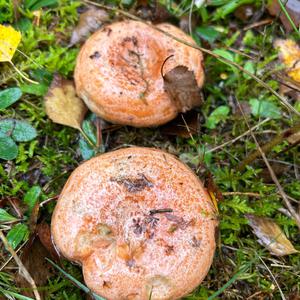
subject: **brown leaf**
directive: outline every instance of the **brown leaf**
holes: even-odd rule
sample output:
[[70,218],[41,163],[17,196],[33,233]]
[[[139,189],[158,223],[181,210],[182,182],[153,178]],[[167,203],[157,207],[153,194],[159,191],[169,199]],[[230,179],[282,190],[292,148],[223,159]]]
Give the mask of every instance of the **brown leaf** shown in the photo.
[[173,17],[163,4],[161,4],[156,1],[138,1],[136,11],[136,15],[145,20],[148,20],[155,24],[165,22],[169,20]]
[[255,7],[253,5],[245,4],[246,5],[242,5],[237,8],[234,13],[235,17],[236,17],[241,20],[241,21],[246,22],[252,17],[253,17],[255,11]]
[[[293,29],[290,22],[289,21],[285,14],[281,9],[278,0],[271,0],[273,1],[269,1],[269,5],[267,6],[268,12],[269,10],[270,15],[277,16],[280,12],[280,19],[283,25],[288,32],[292,31]],[[300,9],[299,0],[293,0],[283,1],[281,0],[285,7],[290,17],[297,27],[300,25]]]
[[274,44],[275,44],[275,47],[279,48],[279,56],[281,60],[285,66],[285,70],[289,77],[296,81],[296,82],[300,83],[300,48],[298,44],[294,41],[290,39],[282,40],[284,39],[277,39]]
[[258,242],[269,250],[273,255],[279,256],[290,255],[288,254],[298,253],[298,251],[294,248],[292,244],[287,238],[284,233],[276,223],[272,220],[264,217],[260,217],[250,214],[245,215],[249,222],[249,224],[253,230],[255,235],[259,238]]
[[[36,236],[32,235],[29,241],[26,245],[24,249],[22,254],[21,259],[25,267],[28,271],[32,277],[38,288],[44,286],[47,282],[48,278],[52,275],[52,266],[44,259],[50,256],[48,252]],[[31,286],[29,284],[19,273],[16,277],[16,282],[19,287],[23,288],[22,295],[30,297],[34,297]],[[42,289],[39,292],[43,300],[45,298],[45,294]]]
[[75,88],[73,82],[69,80],[64,79],[59,75],[56,74],[45,97],[45,106],[46,112],[48,116],[53,122],[64,125],[69,126],[81,130],[81,124],[85,114],[87,112],[87,108],[81,99],[76,96]]
[[171,98],[175,103],[179,112],[185,112],[196,106],[199,106],[202,102],[202,100],[199,87],[198,87],[193,71],[189,71],[187,67],[183,66],[178,66],[173,69],[164,75],[164,87],[167,92]]
[[80,15],[79,22],[73,31],[72,34],[71,38],[70,43],[71,46],[75,44],[84,40],[90,33],[94,32],[102,26],[104,22],[108,21],[109,20],[109,16],[107,12],[105,10],[99,9],[93,6],[90,6],[87,11],[86,11]]
[[[270,164],[276,176],[279,177],[286,173],[290,168],[289,166],[281,163],[275,162],[270,163]],[[272,183],[273,181],[273,180],[267,167],[263,167],[262,171],[260,174],[260,176],[263,180],[263,182],[268,183]]]
[[47,223],[43,222],[39,224],[38,224],[36,229],[38,237],[45,248],[50,254],[53,259],[58,260],[60,256],[55,247],[52,241],[50,227]]

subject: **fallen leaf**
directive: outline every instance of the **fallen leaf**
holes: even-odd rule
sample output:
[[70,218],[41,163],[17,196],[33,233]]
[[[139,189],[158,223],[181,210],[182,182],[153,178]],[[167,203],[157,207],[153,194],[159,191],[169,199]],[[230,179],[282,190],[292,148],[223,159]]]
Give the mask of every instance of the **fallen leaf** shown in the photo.
[[[285,29],[289,32],[293,30],[293,28],[290,22],[281,8],[278,0],[271,0],[273,1],[269,1],[269,5],[267,6],[268,12],[269,10],[270,15],[275,16],[279,15],[281,21]],[[300,23],[300,5],[299,0],[291,0],[285,1],[287,0],[281,0],[281,1],[284,5],[292,21],[295,23],[296,27],[299,27]]]
[[169,20],[173,17],[163,4],[161,4],[156,1],[138,1],[136,11],[136,15],[145,20],[151,21],[151,22],[155,24],[165,22]]
[[253,17],[254,14],[256,9],[255,8],[254,6],[249,4],[245,4],[237,8],[234,13],[235,17],[236,17],[242,21],[245,22],[249,21],[250,18]]
[[249,224],[253,230],[255,235],[259,238],[258,242],[269,250],[273,255],[279,256],[290,255],[288,254],[298,253],[298,251],[294,248],[292,244],[287,238],[283,232],[277,224],[273,220],[264,217],[260,217],[250,214],[245,215],[249,222]]
[[[286,173],[290,168],[288,165],[283,164],[276,162],[275,162],[270,163],[270,164],[276,176],[279,177]],[[263,180],[263,182],[268,183],[272,183],[273,181],[268,168],[267,167],[263,167],[262,172],[261,170],[260,176]]]
[[36,228],[36,231],[39,238],[44,247],[45,247],[50,254],[52,258],[53,259],[57,261],[58,260],[60,256],[55,247],[52,241],[51,234],[50,226],[47,223],[43,222],[39,224],[38,224]]
[[274,44],[275,46],[279,48],[279,56],[286,68],[286,72],[289,76],[290,77],[297,82],[300,83],[300,48],[298,44],[294,41],[290,39],[285,40],[281,39],[277,39]]
[[5,26],[0,24],[0,62],[12,61],[11,60],[21,40],[21,33],[17,31],[11,26]]
[[[51,257],[46,249],[35,235],[32,235],[30,239],[24,248],[21,257],[20,257],[25,267],[28,271],[32,277],[34,281],[37,286],[37,288],[42,287],[47,284],[48,280],[53,273],[53,269],[51,265],[46,261],[45,257]],[[16,277],[16,282],[19,287],[22,288],[22,295],[29,297],[34,297],[32,290],[32,288],[24,278],[24,277],[18,274]],[[45,290],[41,289],[39,291],[42,299],[46,299]]]
[[109,20],[109,16],[107,12],[105,10],[99,9],[93,6],[90,6],[89,9],[80,15],[79,22],[78,24],[73,31],[72,34],[71,38],[70,43],[71,46],[75,44],[84,40],[87,36],[89,34],[95,31],[103,25],[103,23]]
[[187,67],[183,66],[178,66],[173,69],[165,74],[163,78],[164,78],[164,87],[167,92],[173,101],[174,101],[177,108],[178,112],[185,112],[196,106],[202,105],[202,100],[199,87],[198,87],[193,71],[189,71]]
[[75,88],[73,82],[62,78],[60,75],[55,75],[48,91],[45,97],[45,106],[46,112],[49,118],[54,122],[59,124],[68,126],[72,127],[81,131],[81,124],[83,120],[84,116],[87,111],[87,108],[81,99],[76,96]]

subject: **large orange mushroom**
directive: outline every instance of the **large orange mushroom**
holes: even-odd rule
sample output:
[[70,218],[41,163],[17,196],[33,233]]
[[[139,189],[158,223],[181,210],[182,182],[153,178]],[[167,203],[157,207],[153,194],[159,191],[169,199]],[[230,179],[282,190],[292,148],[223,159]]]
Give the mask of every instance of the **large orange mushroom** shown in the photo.
[[215,229],[218,223],[214,206],[201,182],[189,168],[173,156],[160,150],[136,147],[118,150],[98,156],[84,163],[73,172],[66,184],[57,203],[52,219],[51,229],[54,243],[63,256],[82,265],[85,283],[95,292],[105,298],[113,300],[123,299],[148,300],[151,294],[151,299],[177,299],[187,294],[199,285],[206,275],[211,265],[215,249]]
[[[175,117],[180,112],[184,112],[201,103],[201,97],[184,97],[183,101],[177,101],[166,91],[163,77],[177,67],[181,67],[179,73],[185,70],[193,75],[188,86],[188,90],[202,87],[204,79],[204,73],[202,65],[203,57],[201,52],[171,38],[144,23],[135,21],[122,21],[106,26],[95,33],[86,41],[78,56],[74,75],[77,93],[92,111],[106,120],[115,123],[139,127],[156,126],[166,123]],[[178,38],[190,43],[194,43],[193,39],[178,28],[169,24],[160,24],[156,27]],[[177,93],[184,93],[184,91],[177,91]],[[177,82],[178,86],[183,82]]]

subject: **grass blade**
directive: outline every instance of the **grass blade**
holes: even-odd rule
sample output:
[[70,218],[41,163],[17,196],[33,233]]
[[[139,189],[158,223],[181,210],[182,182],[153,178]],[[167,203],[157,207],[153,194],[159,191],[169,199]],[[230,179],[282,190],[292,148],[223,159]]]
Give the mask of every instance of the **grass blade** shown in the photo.
[[64,276],[70,280],[77,286],[86,293],[89,294],[90,294],[95,298],[93,299],[100,300],[106,300],[106,299],[94,293],[87,287],[79,281],[73,277],[73,276],[69,274],[64,270],[52,261],[50,259],[46,258],[45,258],[48,262],[61,272]]

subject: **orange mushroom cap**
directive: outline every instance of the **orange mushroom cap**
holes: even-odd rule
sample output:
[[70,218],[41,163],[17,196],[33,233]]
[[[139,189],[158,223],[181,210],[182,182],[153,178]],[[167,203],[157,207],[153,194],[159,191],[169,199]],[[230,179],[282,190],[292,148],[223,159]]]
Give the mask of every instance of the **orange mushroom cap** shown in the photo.
[[73,172],[66,184],[57,203],[52,219],[51,229],[54,243],[60,252],[67,258],[82,264],[84,277],[87,286],[106,299],[123,299],[148,300],[151,293],[151,299],[177,299],[190,292],[201,283],[211,266],[215,249],[215,229],[218,224],[214,207],[203,185],[189,168],[170,154],[155,149],[134,147],[119,150],[101,155],[84,163]]
[[[189,71],[193,71],[198,87],[202,87],[204,79],[204,73],[202,65],[203,57],[200,51],[178,42],[144,23],[133,21],[122,21],[107,26],[94,33],[85,43],[78,56],[74,75],[77,93],[86,103],[89,109],[106,120],[115,123],[139,127],[156,126],[166,123],[175,117],[181,111],[185,111],[186,107],[179,109],[164,88],[164,80],[162,76],[178,66],[186,66]],[[169,24],[159,24],[157,27],[189,43],[194,43],[193,39],[178,28]]]

